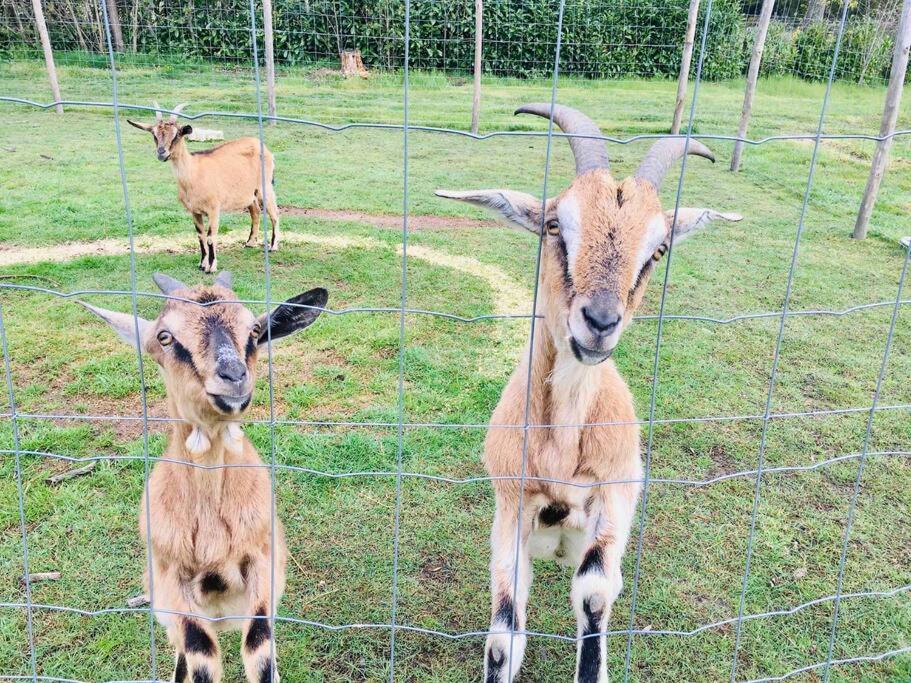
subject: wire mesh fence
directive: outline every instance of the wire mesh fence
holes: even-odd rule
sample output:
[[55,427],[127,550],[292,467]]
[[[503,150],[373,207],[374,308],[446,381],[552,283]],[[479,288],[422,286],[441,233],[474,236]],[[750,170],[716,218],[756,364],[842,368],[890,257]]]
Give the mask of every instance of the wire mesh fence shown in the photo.
[[[854,6],[847,1],[822,16],[833,41],[822,73],[814,66],[799,67],[791,73],[825,80],[825,88],[820,94],[815,130],[758,129],[763,132],[747,141],[759,147],[799,140],[810,146],[806,177],[801,187],[786,266],[780,308],[753,312],[667,312],[674,256],[673,243],[664,266],[660,298],[655,313],[638,316],[639,324],[652,326],[639,339],[651,349],[642,374],[650,379],[650,388],[645,395],[648,416],[635,421],[643,430],[643,494],[625,568],[627,602],[619,603],[609,635],[616,652],[612,674],[617,678],[648,680],[650,663],[635,643],[656,638],[683,639],[698,638],[708,633],[720,633],[730,647],[729,680],[776,681],[813,673],[826,680],[842,669],[863,673],[862,664],[888,660],[898,661],[895,676],[902,675],[902,656],[911,651],[901,635],[901,619],[895,620],[897,646],[879,651],[860,651],[841,654],[838,646],[844,603],[863,600],[906,601],[911,584],[896,585],[881,589],[845,590],[844,580],[863,489],[864,474],[871,461],[894,461],[904,463],[909,453],[903,431],[882,441],[875,438],[874,421],[883,414],[900,421],[909,407],[901,392],[889,390],[890,369],[896,366],[894,351],[900,340],[896,335],[902,305],[907,304],[904,287],[910,250],[904,251],[899,268],[886,274],[894,296],[868,301],[852,297],[842,308],[802,308],[795,304],[795,285],[808,214],[819,206],[814,204],[820,151],[825,143],[843,144],[878,140],[875,130],[857,131],[854,118],[840,128],[828,125],[832,92],[849,56],[843,51]],[[539,241],[530,300],[520,309],[474,315],[415,305],[409,293],[416,287],[408,265],[422,253],[412,250],[410,224],[415,200],[410,189],[414,180],[414,135],[466,135],[464,130],[434,125],[429,113],[423,124],[415,120],[411,95],[412,70],[434,68],[458,72],[469,70],[471,41],[464,36],[474,28],[469,14],[446,16],[451,37],[422,43],[418,38],[440,19],[427,15],[442,10],[424,2],[379,3],[375,15],[338,15],[347,4],[313,2],[294,5],[297,13],[276,17],[276,34],[286,33],[277,44],[278,62],[332,58],[352,41],[364,51],[372,68],[401,69],[401,100],[396,109],[401,119],[382,121],[358,120],[352,121],[310,120],[303,105],[300,117],[293,109],[276,118],[283,125],[298,127],[322,126],[336,132],[353,128],[379,128],[384,135],[401,135],[401,215],[399,300],[372,306],[354,306],[326,311],[333,320],[362,316],[393,317],[391,349],[396,359],[394,410],[373,420],[306,420],[289,412],[277,393],[272,344],[267,344],[267,375],[268,399],[256,416],[241,422],[258,431],[257,443],[264,455],[262,467],[269,471],[273,504],[282,509],[289,528],[295,519],[281,499],[281,478],[302,475],[315,482],[323,480],[386,480],[382,503],[375,502],[386,525],[365,529],[353,510],[349,523],[365,536],[365,545],[389,542],[390,588],[387,596],[368,595],[366,613],[331,621],[306,618],[304,601],[290,595],[294,608],[269,617],[279,650],[293,647],[294,641],[322,631],[378,635],[386,662],[383,678],[415,681],[418,655],[432,659],[439,642],[468,642],[480,661],[482,641],[491,631],[473,624],[467,628],[438,622],[414,606],[402,573],[403,533],[413,539],[416,525],[422,524],[420,502],[427,499],[413,489],[416,485],[474,488],[473,496],[487,496],[480,488],[499,478],[472,474],[454,474],[408,469],[414,439],[433,444],[436,433],[450,432],[475,443],[489,426],[483,415],[475,422],[449,421],[441,409],[439,420],[410,420],[407,396],[412,381],[432,382],[427,375],[410,375],[409,364],[419,365],[422,359],[409,355],[409,326],[418,318],[438,319],[451,326],[521,325],[529,342],[529,355],[534,350],[538,299],[537,288],[541,254]],[[141,465],[143,486],[147,486],[152,466],[170,458],[154,455],[160,445],[155,442],[154,427],[175,422],[176,418],[152,414],[149,404],[148,372],[138,351],[128,372],[136,378],[140,397],[138,414],[127,414],[114,407],[102,413],[72,411],[32,413],[18,410],[15,361],[6,339],[11,322],[7,308],[0,308],[0,325],[7,399],[2,417],[9,425],[9,448],[3,449],[4,459],[12,464],[16,505],[11,515],[6,513],[21,538],[21,561],[14,571],[23,577],[21,593],[0,603],[0,610],[24,621],[21,630],[22,661],[0,672],[0,679],[73,681],[66,673],[67,662],[53,656],[54,637],[47,634],[55,628],[65,631],[71,617],[84,629],[93,619],[120,616],[147,618],[149,681],[168,678],[170,664],[162,664],[162,653],[168,649],[156,632],[154,611],[149,607],[91,606],[90,596],[77,595],[71,604],[43,603],[35,597],[29,553],[30,526],[26,513],[29,492],[23,472],[25,460],[56,460],[76,463],[121,461]],[[641,623],[642,602],[650,597],[641,588],[649,573],[648,557],[662,521],[651,516],[655,486],[686,490],[708,489],[727,482],[744,480],[750,484],[746,534],[741,548],[728,549],[739,569],[733,611],[696,625],[679,626],[679,620],[670,618],[664,623]],[[760,523],[768,477],[827,470],[840,464],[850,468],[847,511],[839,526],[836,578],[833,592],[824,592],[777,608],[750,610],[749,598],[755,577],[757,527]],[[159,56],[175,52],[169,35],[198,50],[181,56],[220,60],[241,67],[240,76],[250,75],[253,83],[231,103],[237,108],[227,111],[213,102],[212,111],[191,109],[185,120],[236,119],[254,125],[262,145],[266,144],[264,97],[260,80],[260,53],[259,12],[252,0],[245,11],[230,3],[200,3],[181,15],[167,5],[120,4],[117,9],[125,28],[123,41],[141,54],[153,54],[158,66],[165,66]],[[683,415],[673,412],[674,403],[661,395],[661,383],[667,375],[666,325],[700,323],[717,330],[740,324],[759,324],[767,321],[774,326],[766,331],[774,349],[762,374],[763,395],[754,412],[735,414]],[[77,6],[63,3],[54,10],[71,14],[69,20],[58,15],[48,21],[67,48],[74,40],[81,53],[98,55],[87,60],[89,66],[106,68],[109,92],[95,101],[86,100],[74,106],[112,111],[129,258],[126,287],[103,289],[70,289],[0,282],[4,293],[67,300],[75,298],[104,297],[130,308],[134,317],[168,296],[146,293],[137,275],[137,262],[142,250],[137,241],[128,180],[131,171],[125,159],[120,124],[123,113],[150,113],[146,100],[132,94],[147,93],[140,87],[125,100],[121,74],[131,75],[134,57],[118,51],[107,2]],[[782,374],[781,360],[789,325],[799,320],[841,321],[872,310],[888,316],[878,338],[868,340],[878,361],[868,372],[873,390],[869,401],[836,407],[797,408],[778,396]],[[560,101],[560,80],[566,74],[596,77],[624,75],[653,76],[654,72],[629,72],[602,67],[594,68],[582,56],[588,46],[609,52],[615,49],[627,50],[634,45],[666,52],[679,47],[679,38],[645,38],[639,18],[630,19],[623,42],[574,43],[571,37],[579,33],[584,22],[579,13],[586,4],[562,0],[547,7],[547,21],[523,21],[519,3],[503,3],[504,25],[520,24],[540,39],[549,60],[526,59],[520,55],[503,59],[502,75],[542,71],[551,73],[550,100]],[[662,438],[676,428],[706,425],[708,430],[731,424],[750,423],[756,465],[702,476],[657,473],[654,460]],[[22,444],[21,433],[24,424],[59,423],[126,423],[140,426],[138,450],[125,454],[68,454],[64,448],[30,447]],[[799,431],[807,420],[855,419],[860,438],[849,450],[807,463],[798,458],[790,464],[770,464],[768,453],[779,424]],[[281,427],[309,429],[324,435],[323,441],[332,442],[334,430],[362,430],[382,433],[395,467],[348,469],[336,462],[312,458],[313,452],[294,453],[298,445]],[[762,672],[762,665],[752,661],[758,635],[751,628],[770,629],[776,617],[813,613],[826,632],[822,649],[808,648],[799,664],[790,669]],[[712,50],[712,41],[724,31],[714,22],[727,11],[727,3],[707,0],[699,19],[692,91],[687,108],[684,138],[726,144],[735,139],[726,120],[708,121],[716,132],[696,132],[697,123],[702,128],[701,86],[712,59],[721,53]],[[545,140],[541,198],[549,197],[557,185],[550,165],[563,136],[550,122],[547,131],[497,129],[478,137],[487,145],[502,139],[521,142]],[[273,272],[268,245],[264,236],[261,296],[238,298],[238,303],[269,310],[278,299],[272,295]],[[527,415],[523,425],[492,425],[522,430],[525,441],[533,430],[619,425],[625,422],[581,424],[535,424]],[[614,480],[582,484],[527,475],[523,457],[523,470],[508,478],[520,480],[520,485],[539,480],[593,488],[629,482]],[[656,133],[606,135],[609,143],[625,154],[626,146],[661,136]],[[372,679],[357,668],[341,673],[326,662],[345,653],[332,652],[322,662],[330,680]],[[529,630],[525,634],[535,640],[574,644],[579,638],[559,631]],[[675,212],[680,208],[685,184],[690,180],[684,155],[673,199]],[[12,93],[3,98],[10,105],[47,105],[46,99]],[[382,35],[359,42],[363,25],[378,25]],[[646,2],[623,5],[637,17],[653,8]],[[796,21],[798,3],[779,10],[781,17]],[[229,465],[210,465],[180,461],[183,466],[202,469],[240,467]],[[522,41],[503,38],[505,55],[522,46]],[[7,26],[14,26],[17,19],[15,8],[5,5]],[[40,619],[48,645],[41,647],[34,623]],[[12,621],[2,637],[17,641]],[[901,129],[892,134],[903,143],[911,131]],[[255,615],[226,614],[217,621]],[[143,562],[151,567],[150,541]],[[296,54],[283,54],[283,45],[292,46]],[[168,23],[165,31],[154,17],[161,17]],[[154,601],[154,570],[151,574],[150,589]],[[352,442],[343,440],[339,450],[352,447]],[[457,601],[447,590],[441,590],[440,595]],[[99,562],[113,562],[113,557],[101,557]],[[89,90],[96,88],[101,81],[92,81]],[[323,489],[316,482],[313,496]],[[330,589],[345,591],[343,583]],[[882,76],[863,76],[869,82]],[[525,395],[525,406],[530,405],[530,396]],[[748,663],[750,674],[741,674]],[[362,514],[372,521],[371,511]],[[897,367],[906,368],[903,358]],[[834,327],[823,328],[831,335]],[[355,651],[364,652],[363,643]],[[496,34],[489,39],[496,45]],[[427,639],[417,644],[412,639]]]

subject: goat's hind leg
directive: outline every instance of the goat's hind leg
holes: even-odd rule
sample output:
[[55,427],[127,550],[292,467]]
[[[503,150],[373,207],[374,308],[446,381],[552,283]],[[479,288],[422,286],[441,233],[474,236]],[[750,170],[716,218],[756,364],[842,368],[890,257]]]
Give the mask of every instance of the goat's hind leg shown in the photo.
[[205,228],[203,220],[203,214],[197,213],[193,213],[192,216],[198,239],[201,253],[199,265],[199,270],[205,270],[207,257],[207,249]]
[[577,660],[576,683],[607,683],[606,652],[607,643],[606,632],[613,604],[622,589],[621,561],[628,540],[639,489],[638,484],[605,484],[596,496],[596,507],[589,516],[591,527],[587,530],[590,541],[573,578],[572,587],[572,601],[577,620]]
[[261,246],[259,242],[259,230],[262,212],[260,204],[259,193],[257,192],[253,203],[249,205],[248,209],[251,219],[251,226],[250,233],[244,246],[250,248]]
[[528,546],[528,542],[533,520],[524,513],[519,537],[517,505],[498,494],[496,509],[491,535],[491,589],[492,611],[489,634],[486,641],[484,667],[484,683],[510,683],[517,674],[523,660],[526,643],[525,629],[527,600],[532,577],[532,569]]
[[217,272],[216,242],[219,228],[219,211],[216,209],[208,214],[208,219],[207,254],[204,270],[207,273],[213,273]]
[[265,207],[271,223],[272,229],[270,245],[270,251],[276,251],[279,247],[279,224],[280,220],[279,215],[279,211],[274,191],[272,187],[268,187],[266,191],[266,198]]
[[216,634],[210,623],[204,620],[191,617],[179,616],[169,630],[169,638],[175,646],[177,652],[174,673],[171,680],[175,683],[220,683],[222,673],[221,657]]
[[248,683],[278,683],[279,677],[275,660],[276,656],[271,621],[271,617],[275,611],[274,607],[270,608],[268,596],[272,593],[271,572],[269,566],[255,569],[254,579],[256,588],[250,596],[250,613],[253,617],[244,623],[241,642],[241,652]]

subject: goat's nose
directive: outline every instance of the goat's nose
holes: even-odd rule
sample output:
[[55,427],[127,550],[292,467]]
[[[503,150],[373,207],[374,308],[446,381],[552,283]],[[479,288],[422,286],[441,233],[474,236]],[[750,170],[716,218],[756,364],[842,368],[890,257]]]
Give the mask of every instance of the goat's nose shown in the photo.
[[606,310],[591,306],[587,306],[582,309],[583,316],[590,328],[596,332],[605,335],[610,333],[617,327],[622,317],[613,310]]
[[240,360],[222,363],[218,365],[217,370],[218,376],[225,381],[234,383],[243,381],[247,376],[247,368]]

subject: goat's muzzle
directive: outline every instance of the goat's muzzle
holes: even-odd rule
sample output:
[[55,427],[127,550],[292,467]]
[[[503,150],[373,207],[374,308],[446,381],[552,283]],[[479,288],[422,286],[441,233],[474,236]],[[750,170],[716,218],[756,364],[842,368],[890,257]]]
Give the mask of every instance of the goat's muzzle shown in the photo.
[[623,308],[617,295],[612,292],[604,290],[589,296],[578,294],[572,302],[567,322],[570,339],[570,346],[577,360],[588,365],[595,365],[609,358],[619,339],[622,328]]
[[170,152],[162,147],[157,148],[157,158],[163,162],[168,160],[170,156]]

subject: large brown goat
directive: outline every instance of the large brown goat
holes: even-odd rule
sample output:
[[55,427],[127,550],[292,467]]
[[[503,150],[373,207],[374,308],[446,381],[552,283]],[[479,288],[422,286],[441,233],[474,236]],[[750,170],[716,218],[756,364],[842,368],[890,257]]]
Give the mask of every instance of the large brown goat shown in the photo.
[[[184,138],[193,132],[191,125],[178,125],[177,116],[186,104],[178,105],[167,120],[163,119],[157,103],[153,103],[156,111],[156,123],[151,125],[128,121],[132,126],[152,134],[156,147],[157,158],[161,161],[171,161],[174,174],[177,180],[179,200],[191,215],[196,229],[201,253],[199,268],[208,273],[217,272],[216,242],[221,211],[250,211],[251,229],[245,247],[261,247],[258,238],[259,226],[263,205],[268,215],[272,226],[270,250],[276,250],[279,245],[279,213],[273,186],[274,159],[270,151],[263,146],[265,161],[265,184],[262,179],[263,162],[260,153],[261,143],[258,138],[246,137],[227,142],[209,149],[192,152],[188,150]],[[208,218],[208,230],[204,227],[203,216]],[[263,202],[263,186],[266,194]]]
[[257,350],[265,344],[309,326],[317,317],[329,298],[325,289],[316,288],[293,298],[258,318],[239,302],[231,289],[230,273],[225,271],[216,278],[213,286],[192,288],[159,273],[153,278],[169,299],[155,320],[134,319],[133,315],[87,306],[112,326],[120,337],[155,360],[163,371],[170,416],[175,418],[163,459],[155,465],[140,507],[140,533],[144,543],[150,539],[152,577],[146,572],[145,580],[156,618],[165,627],[176,654],[173,683],[220,683],[222,668],[216,632],[242,629],[241,651],[248,683],[277,683],[270,623],[285,587],[286,547],[281,522],[275,517],[269,471],[236,421],[249,405],[255,383]]
[[[494,209],[514,224],[543,236],[538,307],[543,319],[536,321],[533,355],[524,354],[493,413],[485,445],[485,466],[494,480],[496,511],[491,534],[491,619],[484,664],[486,683],[510,683],[520,668],[526,644],[526,609],[532,575],[531,557],[556,558],[577,567],[572,584],[572,601],[577,619],[577,683],[606,683],[606,635],[611,608],[622,587],[621,560],[627,543],[642,478],[639,437],[632,396],[609,356],[641,301],[655,263],[667,251],[673,231],[675,243],[716,218],[739,220],[737,214],[720,214],[707,209],[681,209],[673,226],[673,211],[662,212],[657,190],[665,173],[684,153],[684,140],[667,139],[656,142],[641,163],[635,177],[617,181],[610,174],[606,145],[597,126],[580,111],[557,105],[552,119],[565,133],[586,136],[569,138],[576,162],[576,177],[568,188],[543,206],[540,198],[511,190],[439,191],[437,195]],[[550,118],[550,104],[528,104],[516,111]],[[715,161],[706,146],[691,139],[688,152]],[[526,430],[526,397],[530,397],[527,420],[533,427]]]

